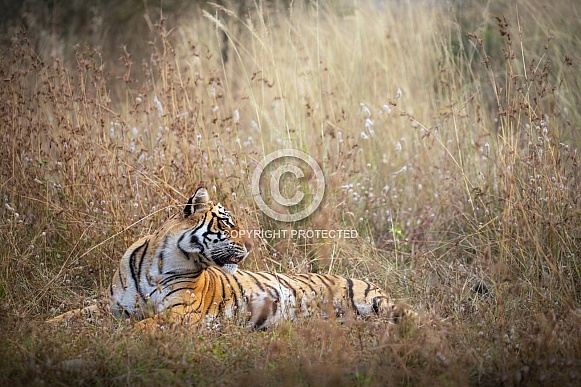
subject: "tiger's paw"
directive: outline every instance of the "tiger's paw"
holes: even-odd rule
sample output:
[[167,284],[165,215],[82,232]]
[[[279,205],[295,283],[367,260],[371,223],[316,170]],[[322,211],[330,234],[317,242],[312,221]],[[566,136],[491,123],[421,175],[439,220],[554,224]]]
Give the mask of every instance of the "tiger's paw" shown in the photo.
[[200,314],[193,312],[184,313],[182,310],[170,310],[139,321],[134,325],[134,329],[138,331],[151,333],[152,332],[162,330],[169,330],[181,327],[198,325],[200,318]]
[[152,317],[153,318],[149,318],[142,320],[141,320],[134,324],[134,330],[142,332],[151,333],[157,330],[163,329],[164,328],[163,324],[159,324],[159,323],[156,318]]
[[92,323],[96,321],[106,315],[101,305],[98,302],[97,304],[93,304],[86,307],[69,311],[54,317],[46,321],[47,324],[55,326],[62,324],[68,325],[71,323],[78,321],[86,321]]

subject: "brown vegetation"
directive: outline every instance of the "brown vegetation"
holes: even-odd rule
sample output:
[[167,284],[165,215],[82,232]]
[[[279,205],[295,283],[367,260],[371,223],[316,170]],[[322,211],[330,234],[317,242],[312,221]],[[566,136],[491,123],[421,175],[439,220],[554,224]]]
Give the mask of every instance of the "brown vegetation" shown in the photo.
[[[57,12],[36,13],[29,7],[19,23],[5,24],[0,59],[0,322],[0,379],[23,384],[159,384],[418,385],[579,384],[581,361],[581,187],[579,161],[581,19],[574,3],[556,0],[549,10],[543,1],[517,2],[508,7],[459,4],[452,6],[413,1],[373,6],[299,4],[197,9],[140,9],[138,18],[120,19],[100,9],[71,38]],[[360,239],[259,239],[244,266],[247,270],[330,272],[373,280],[426,315],[420,329],[395,328],[364,321],[296,321],[262,333],[226,323],[219,331],[203,328],[147,335],[135,333],[127,321],[98,320],[52,330],[42,323],[51,316],[101,298],[122,253],[137,237],[153,231],[202,183],[240,217],[247,228],[357,229]],[[314,156],[323,169],[328,187],[321,208],[306,221],[287,227],[264,216],[251,200],[250,173],[265,154],[284,147],[300,149]],[[131,46],[106,45],[105,30]]]

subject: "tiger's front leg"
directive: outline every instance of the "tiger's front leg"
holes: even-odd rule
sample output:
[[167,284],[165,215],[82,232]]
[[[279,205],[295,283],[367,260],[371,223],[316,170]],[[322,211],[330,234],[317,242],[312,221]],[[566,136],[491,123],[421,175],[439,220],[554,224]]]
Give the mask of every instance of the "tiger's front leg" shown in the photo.
[[[180,282],[175,286],[184,286],[175,290],[174,286],[168,286],[169,295],[163,294],[158,298],[153,298],[147,301],[150,308],[149,317],[136,323],[136,329],[146,331],[152,331],[162,327],[166,327],[179,325],[184,326],[195,326],[205,321],[210,321],[218,317],[231,316],[233,308],[233,298],[230,292],[219,292],[215,290],[209,291],[206,287],[212,285],[212,281],[201,280],[200,278],[195,282],[188,283]],[[150,315],[152,311],[157,311],[154,315]]]
[[199,324],[203,316],[201,312],[188,305],[178,305],[161,312],[151,317],[138,321],[134,327],[137,330],[147,332],[151,332],[168,327],[177,325],[184,326],[190,325],[195,326]]

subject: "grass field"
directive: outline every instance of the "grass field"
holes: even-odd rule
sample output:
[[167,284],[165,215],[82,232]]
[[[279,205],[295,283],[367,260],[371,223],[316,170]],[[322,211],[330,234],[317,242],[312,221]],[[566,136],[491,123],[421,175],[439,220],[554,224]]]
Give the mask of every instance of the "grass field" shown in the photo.
[[[24,2],[23,11],[3,23],[0,39],[0,160],[0,380],[16,385],[142,385],[577,385],[581,384],[581,175],[579,166],[581,85],[581,7],[570,1],[467,2],[403,1],[382,2],[260,3],[194,6],[180,0],[160,8],[158,3],[126,1],[116,6],[48,5],[39,1]],[[143,334],[133,331],[131,322],[102,319],[54,329],[42,323],[53,315],[101,300],[122,254],[137,237],[148,234],[174,213],[201,184],[250,229],[357,230],[356,239],[272,238],[254,240],[254,249],[243,265],[246,270],[334,273],[372,280],[421,313],[423,325],[413,330],[353,319],[343,322],[316,320],[290,322],[261,333],[225,322],[219,331],[205,328]],[[285,148],[299,149],[314,157],[324,172],[326,192],[321,206],[309,218],[293,224],[279,223],[260,212],[252,197],[251,175],[258,162],[270,152]]]

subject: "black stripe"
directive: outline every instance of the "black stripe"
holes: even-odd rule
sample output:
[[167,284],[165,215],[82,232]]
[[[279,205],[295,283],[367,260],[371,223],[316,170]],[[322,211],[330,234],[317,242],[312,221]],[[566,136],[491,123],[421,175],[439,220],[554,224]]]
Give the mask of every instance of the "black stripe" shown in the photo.
[[[223,286],[223,282],[221,281],[221,277],[222,271],[217,272],[212,270],[208,272],[209,276],[208,280],[209,284],[209,288],[208,291],[212,292],[212,298],[208,307],[208,309],[212,308],[214,304],[217,304],[217,308],[216,315],[217,317],[219,315],[223,307],[222,303],[224,299],[224,296],[220,302],[217,302],[218,291],[217,287],[219,283]],[[222,295],[224,291],[222,287]]]
[[[290,282],[285,279],[283,279],[283,275],[276,275],[276,277],[277,281],[283,284],[287,289],[291,290],[292,293],[296,301],[296,296],[297,296],[296,292],[296,288],[292,285],[291,286]],[[287,277],[289,281],[291,278]]]
[[175,285],[182,283],[188,283],[196,285],[195,284],[195,280],[193,283],[192,279],[185,277],[181,277],[176,280],[177,281],[172,281],[171,283],[166,285],[164,288],[166,288],[170,286]]
[[192,281],[193,280],[186,278],[180,278],[179,280],[175,281],[173,281],[165,286],[162,287],[162,290],[164,290],[171,286],[186,283],[190,284],[190,288],[192,288],[192,285],[195,285],[195,281],[193,284]]
[[[183,254],[188,261],[190,258],[190,256],[188,252],[183,249],[180,245],[180,244],[184,238],[185,239],[187,232],[183,234],[182,235],[178,240],[177,244],[176,244],[178,248]],[[203,246],[197,243],[195,244],[200,247],[201,251],[200,254],[203,253]],[[192,243],[193,236],[190,240],[190,243],[194,244]]]
[[[174,308],[182,306],[186,308],[192,307],[193,303],[189,303],[181,302],[180,303],[172,304],[171,308]],[[193,313],[196,314],[201,314],[201,313],[198,305],[198,307],[192,310],[190,310],[184,311],[184,313],[183,317],[184,317]]]
[[124,279],[123,281],[123,277],[121,273],[121,270],[118,270],[118,274],[119,280],[123,289],[124,290],[125,290],[127,286],[126,285]]
[[253,273],[265,279],[266,282],[263,282],[264,287],[272,296],[272,291],[276,292],[277,298],[280,298],[279,293],[276,286],[272,283],[278,283],[276,275],[274,274],[262,272],[256,272],[258,273]]
[[[173,294],[179,291],[188,290],[192,291],[191,290],[191,287],[183,287],[175,289],[172,290],[164,296],[164,300],[165,300]],[[173,304],[169,307],[172,308],[176,305]]]
[[190,196],[186,205],[183,211],[185,219],[186,218],[190,216],[192,212],[193,202],[194,195]]
[[272,287],[269,291],[269,295],[273,298],[275,303],[279,302],[281,297],[280,298],[280,294],[278,290],[279,289]]
[[207,214],[205,214],[203,219],[197,226],[190,230],[182,234],[182,235],[179,239],[177,245],[180,250],[186,257],[188,260],[191,256],[184,250],[180,247],[180,243],[189,233],[190,237],[190,243],[195,245],[201,249],[200,253],[203,257],[204,253],[204,246],[200,243],[199,242],[195,236],[195,233],[199,230],[205,225],[205,221],[207,216]]
[[[146,255],[148,250],[149,244],[149,240],[147,240],[146,244],[138,264],[138,272],[137,276],[141,282],[142,274],[142,270],[145,258]],[[138,291],[143,300],[145,300],[145,296],[142,292],[141,287],[140,288],[139,286]]]
[[330,282],[332,286],[335,286],[336,284],[335,279],[338,277],[334,275],[325,275],[325,278]]
[[213,217],[206,223],[206,220],[207,216],[208,218],[208,213],[206,213],[204,218],[204,222],[206,225],[207,226],[206,231],[203,232],[202,235],[203,238],[202,243],[206,244],[206,248],[207,247],[207,243],[206,240],[209,240],[208,235],[211,234],[217,234],[213,232],[212,233],[211,229],[214,222],[214,217],[213,213],[211,213],[209,214]]
[[[159,284],[162,288],[162,291],[166,289],[170,286],[182,283],[188,283],[192,284],[197,277],[199,277],[200,273],[191,274],[190,272],[186,274],[176,274],[159,282]],[[155,292],[159,290],[157,286],[149,295],[149,298],[151,298]],[[193,289],[193,287],[191,286],[188,288]]]
[[257,287],[262,291],[264,291],[265,290],[261,283],[254,275],[254,273],[249,272],[245,272],[245,274],[253,279]]
[[139,282],[139,273],[135,271],[139,269],[136,268],[136,261],[135,263],[137,253],[145,246],[147,246],[150,240],[146,240],[143,244],[135,249],[131,254],[129,261],[129,267],[132,279],[134,281],[137,292],[141,295],[140,287]]
[[[224,276],[225,281],[223,290],[224,298],[224,305],[226,302],[226,298],[227,298],[232,301],[232,305],[236,305],[236,309],[232,309],[233,315],[237,313],[238,307],[238,297],[236,293],[232,287],[232,282],[230,279],[233,277],[229,275],[228,276]],[[226,295],[226,286],[230,286],[230,291],[228,295]]]
[[271,314],[273,318],[276,314],[278,307],[279,301],[280,303],[280,298],[279,298],[273,303],[272,309],[272,313]]
[[257,272],[256,275],[260,276],[266,280],[268,281],[272,281],[273,279],[273,275],[269,273],[261,272]]
[[332,287],[333,286],[328,283],[328,276],[319,274],[314,274],[321,282],[324,286],[325,285],[328,290],[331,290]]
[[175,274],[171,272],[165,273],[168,274],[172,273],[159,282],[160,285],[164,286],[176,279],[195,279],[199,277],[201,275],[202,271],[197,271],[199,272],[187,272],[175,273]]
[[179,302],[181,303],[172,304],[171,308],[182,306],[184,307],[188,307],[192,305],[193,304],[189,304],[184,302]]
[[302,274],[301,274],[296,276],[290,277],[292,278],[296,281],[301,283],[305,285],[309,288],[314,292],[317,293],[316,289],[311,286],[311,279],[307,276],[308,281],[303,280],[297,277],[303,277],[306,275]]
[[[384,297],[382,296],[377,296],[372,299],[372,307],[375,313],[378,314],[379,314],[379,309],[381,302],[382,301]],[[379,298],[379,302],[378,300]]]
[[224,307],[226,302],[225,283],[224,279],[226,278],[226,274],[220,271],[220,276],[219,276],[222,289],[222,299],[219,306],[218,312],[221,313]]
[[354,300],[353,283],[352,279],[347,279],[348,289],[348,296],[351,301],[351,304],[354,311],[358,312]]
[[[239,300],[236,291],[233,287],[233,283],[232,284],[231,278],[234,276],[228,276],[224,277],[226,278],[227,285],[229,285],[231,290],[231,297],[233,301],[233,305],[237,307],[233,310],[233,315],[236,315],[238,311],[239,304]],[[237,283],[237,281],[233,281],[236,283]]]
[[371,289],[371,284],[369,282],[365,282],[367,286],[364,292],[364,297],[367,297],[368,294]]
[[233,277],[237,285],[240,296],[244,298],[245,294],[245,290],[240,283],[239,277],[242,277],[247,274],[247,272],[239,270],[238,270]]

